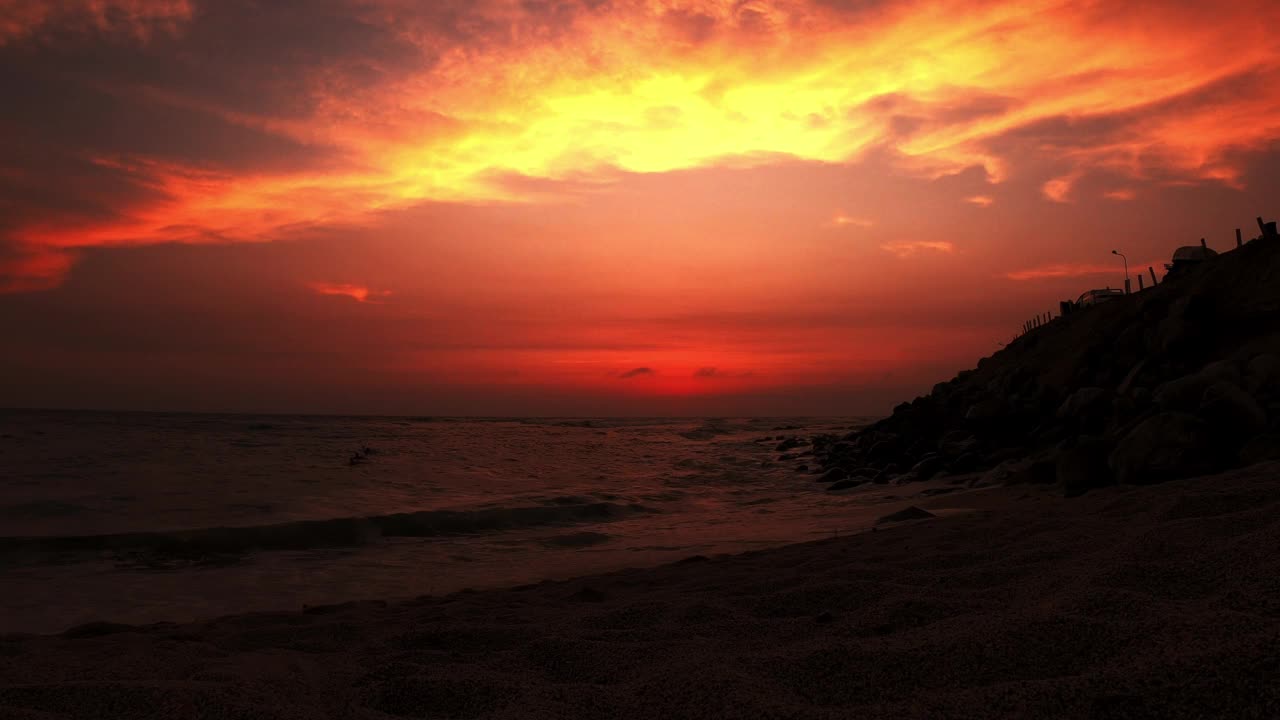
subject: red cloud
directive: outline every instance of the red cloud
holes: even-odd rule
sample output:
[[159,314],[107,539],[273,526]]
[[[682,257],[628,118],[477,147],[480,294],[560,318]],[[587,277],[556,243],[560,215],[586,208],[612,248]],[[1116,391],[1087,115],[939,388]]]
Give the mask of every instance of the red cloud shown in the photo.
[[348,297],[362,303],[376,303],[378,298],[383,298],[391,295],[391,291],[377,291],[361,285],[347,284],[337,284],[318,282],[308,283],[308,287],[318,294]]
[[[0,47],[23,43],[48,30],[90,30],[147,40],[159,31],[177,34],[170,56],[137,58],[102,71],[90,64],[71,74],[90,79],[79,92],[116,93],[120,103],[144,102],[195,114],[189,144],[199,146],[215,120],[328,153],[332,161],[303,169],[245,165],[226,170],[215,163],[165,161],[142,150],[120,152],[114,136],[69,153],[111,164],[152,194],[130,207],[113,207],[99,222],[61,228],[56,212],[12,230],[10,241],[46,249],[183,242],[264,241],[301,227],[363,222],[378,213],[428,202],[499,203],[540,201],[556,182],[607,183],[621,173],[651,174],[721,166],[747,167],[797,160],[826,164],[854,164],[874,151],[887,154],[900,172],[938,177],[981,166],[993,183],[1014,178],[1022,157],[1001,141],[1021,134],[1023,153],[1057,165],[1063,174],[1042,186],[1046,198],[1067,202],[1075,182],[1098,170],[1138,182],[1151,178],[1239,185],[1246,159],[1280,138],[1280,57],[1269,29],[1280,24],[1280,3],[1249,0],[1204,9],[1193,3],[1051,3],[1032,12],[1017,1],[914,0],[860,13],[820,0],[772,4],[693,2],[574,4],[552,14],[546,4],[480,0],[442,14],[427,4],[388,0],[335,1],[332,12],[389,39],[351,51],[308,48],[299,64],[281,68],[276,95],[307,99],[281,111],[285,98],[258,92],[242,72],[228,74],[223,100],[190,96],[181,72],[216,75],[225,68],[188,65],[182,43],[205,17],[187,0],[0,0]],[[420,54],[389,65],[378,50],[395,38]],[[79,104],[62,93],[44,109],[56,117]],[[950,246],[898,243],[885,248],[898,255]],[[136,70],[173,60],[173,77]],[[120,125],[119,134],[154,132],[154,128]],[[30,63],[41,63],[39,43],[31,41]],[[39,139],[46,128],[34,122],[25,135]],[[214,34],[237,26],[225,22],[205,29]],[[524,185],[494,180],[527,177]]]

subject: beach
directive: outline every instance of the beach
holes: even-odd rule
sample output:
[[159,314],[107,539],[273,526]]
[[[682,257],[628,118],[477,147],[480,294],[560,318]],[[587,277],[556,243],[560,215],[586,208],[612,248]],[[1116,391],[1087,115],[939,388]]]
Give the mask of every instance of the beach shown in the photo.
[[1067,501],[1058,490],[1035,485],[987,488],[918,498],[916,505],[937,517],[875,526],[876,530],[737,555],[695,556],[667,565],[494,590],[230,616],[202,623],[145,625],[88,624],[56,636],[8,634],[0,642],[0,716],[19,718],[174,717],[237,718],[513,718],[1164,717],[1274,717],[1280,710],[1280,575],[1279,466],[1274,463],[1156,486],[1107,488]]

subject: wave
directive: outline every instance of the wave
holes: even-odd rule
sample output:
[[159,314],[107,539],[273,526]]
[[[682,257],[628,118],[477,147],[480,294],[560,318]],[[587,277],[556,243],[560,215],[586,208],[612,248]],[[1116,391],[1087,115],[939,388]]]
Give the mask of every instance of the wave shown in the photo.
[[158,532],[145,532],[99,535],[0,537],[0,553],[25,552],[86,553],[145,551],[180,557],[199,557],[214,554],[242,554],[253,551],[274,550],[302,550],[318,548],[359,546],[390,537],[432,537],[506,531],[531,527],[616,521],[629,516],[657,511],[641,505],[597,502],[582,504],[479,509],[475,510],[436,510],[373,516],[301,521],[258,526],[224,527]]

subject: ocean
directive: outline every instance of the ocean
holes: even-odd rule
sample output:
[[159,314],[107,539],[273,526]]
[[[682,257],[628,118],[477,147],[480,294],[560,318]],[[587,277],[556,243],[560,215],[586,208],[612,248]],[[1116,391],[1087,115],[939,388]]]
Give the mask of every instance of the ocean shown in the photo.
[[0,418],[0,632],[57,632],[92,620],[130,623],[183,622],[248,611],[276,611],[371,598],[391,599],[529,583],[809,540],[868,527],[884,498],[863,493],[831,494],[776,448],[783,437],[846,432],[870,422],[869,418],[683,418],[597,419],[271,416],[6,410]]

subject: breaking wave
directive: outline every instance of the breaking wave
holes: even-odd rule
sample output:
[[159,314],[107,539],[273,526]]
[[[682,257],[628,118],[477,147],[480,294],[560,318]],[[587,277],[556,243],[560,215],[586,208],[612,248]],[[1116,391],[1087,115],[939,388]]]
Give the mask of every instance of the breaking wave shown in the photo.
[[456,510],[436,510],[373,516],[301,521],[258,526],[224,527],[158,532],[145,532],[99,535],[31,537],[0,537],[0,552],[67,552],[148,551],[181,556],[193,556],[224,553],[237,554],[261,550],[296,550],[364,545],[388,537],[431,537],[504,531],[531,527],[608,522],[639,514],[657,512],[643,505],[597,502],[585,504]]

